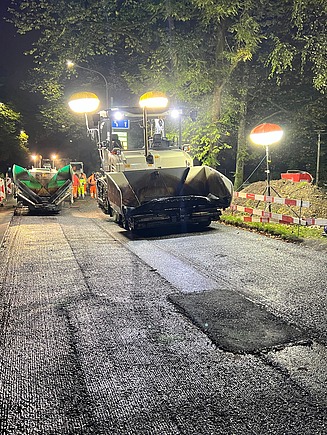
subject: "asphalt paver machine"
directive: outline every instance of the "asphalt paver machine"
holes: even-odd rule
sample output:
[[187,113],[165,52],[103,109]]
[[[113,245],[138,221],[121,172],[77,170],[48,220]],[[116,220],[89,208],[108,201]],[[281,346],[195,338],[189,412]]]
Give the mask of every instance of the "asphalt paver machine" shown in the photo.
[[186,150],[174,145],[160,134],[154,134],[142,146],[127,150],[122,148],[119,143],[112,141],[99,141],[98,146],[102,167],[101,174],[97,180],[97,192],[98,204],[105,213],[113,216],[116,222],[126,229],[132,231],[147,228],[152,228],[166,225],[193,224],[199,227],[206,227],[214,220],[218,220],[222,211],[230,205],[233,194],[233,186],[231,181],[225,176],[213,168],[206,166],[194,166],[192,158]]
[[35,212],[56,213],[60,211],[63,201],[71,196],[72,170],[70,164],[58,170],[49,166],[41,167],[33,167],[30,169],[26,169],[18,165],[13,165],[13,178],[15,189],[14,195],[17,200],[17,206],[27,207],[30,212]]

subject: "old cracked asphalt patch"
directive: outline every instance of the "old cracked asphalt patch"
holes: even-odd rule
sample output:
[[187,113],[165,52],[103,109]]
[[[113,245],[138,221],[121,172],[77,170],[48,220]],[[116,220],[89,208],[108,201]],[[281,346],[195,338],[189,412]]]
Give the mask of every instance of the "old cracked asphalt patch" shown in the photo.
[[303,332],[291,326],[262,307],[231,291],[219,289],[207,291],[200,293],[169,295],[168,299],[197,326],[221,349],[235,353],[257,353],[271,349],[278,348],[301,343],[310,342],[305,336]]

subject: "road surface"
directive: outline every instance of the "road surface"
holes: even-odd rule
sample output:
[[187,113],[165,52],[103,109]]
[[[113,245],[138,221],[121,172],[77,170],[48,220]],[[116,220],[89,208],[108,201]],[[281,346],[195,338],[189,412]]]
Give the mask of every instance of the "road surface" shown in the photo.
[[323,252],[215,223],[205,232],[129,234],[116,225],[89,198],[66,207],[58,216],[14,215],[5,231],[0,253],[0,401],[0,433],[14,435],[39,434],[189,435],[252,434],[327,434],[327,373],[326,256]]

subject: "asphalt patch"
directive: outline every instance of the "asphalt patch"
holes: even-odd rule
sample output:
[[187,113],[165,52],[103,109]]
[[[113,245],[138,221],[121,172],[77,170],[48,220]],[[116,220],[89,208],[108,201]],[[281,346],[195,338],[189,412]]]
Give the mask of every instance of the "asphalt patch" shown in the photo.
[[220,349],[235,353],[257,353],[296,344],[305,344],[310,342],[300,330],[292,326],[268,311],[263,307],[252,302],[240,295],[227,290],[213,290],[199,293],[171,295],[167,298],[212,340]]

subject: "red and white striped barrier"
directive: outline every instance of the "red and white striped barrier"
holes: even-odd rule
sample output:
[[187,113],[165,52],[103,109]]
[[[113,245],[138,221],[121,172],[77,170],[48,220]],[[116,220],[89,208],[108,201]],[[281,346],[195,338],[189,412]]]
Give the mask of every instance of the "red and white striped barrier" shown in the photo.
[[253,200],[257,201],[261,201],[271,203],[282,204],[290,206],[306,207],[310,207],[310,202],[301,200],[284,198],[276,197],[265,195],[261,195],[249,193],[239,192],[234,192],[234,197],[239,198],[244,198]]
[[10,177],[6,177],[6,191],[7,195],[11,195],[13,192],[12,186],[13,187],[11,178]]
[[[275,221],[281,223],[296,224],[305,225],[309,225],[306,220],[306,219],[294,217],[277,213],[269,212],[259,209],[252,208],[248,207],[244,207],[236,205],[231,205],[231,209],[236,211],[240,211],[246,213],[257,216],[260,216],[260,219],[249,216],[244,216],[244,221],[249,222],[264,222]],[[311,224],[314,225],[316,224]]]
[[0,178],[0,205],[3,202],[6,196],[5,191],[5,182],[3,178]]
[[[232,210],[250,214],[252,216],[243,216],[243,220],[246,222],[257,222],[268,223],[270,222],[288,224],[295,224],[307,226],[327,226],[327,219],[319,218],[304,218],[294,217],[282,214],[270,212],[264,210],[236,205],[232,204],[230,207]],[[250,193],[234,192],[234,197],[238,197],[243,198],[271,203],[282,204],[303,207],[309,207],[310,205],[309,201],[290,199],[253,194]]]
[[306,219],[307,225],[325,226],[327,225],[327,219],[319,218],[308,218]]
[[[308,218],[310,219],[305,219],[291,218],[289,215],[287,221],[283,220],[278,220],[274,218],[265,217],[251,216],[243,216],[243,221],[246,222],[253,222],[270,223],[293,224],[297,224],[307,226],[327,226],[327,219],[314,219]],[[297,220],[301,221],[298,224]],[[290,222],[290,220],[291,219],[294,221]]]

